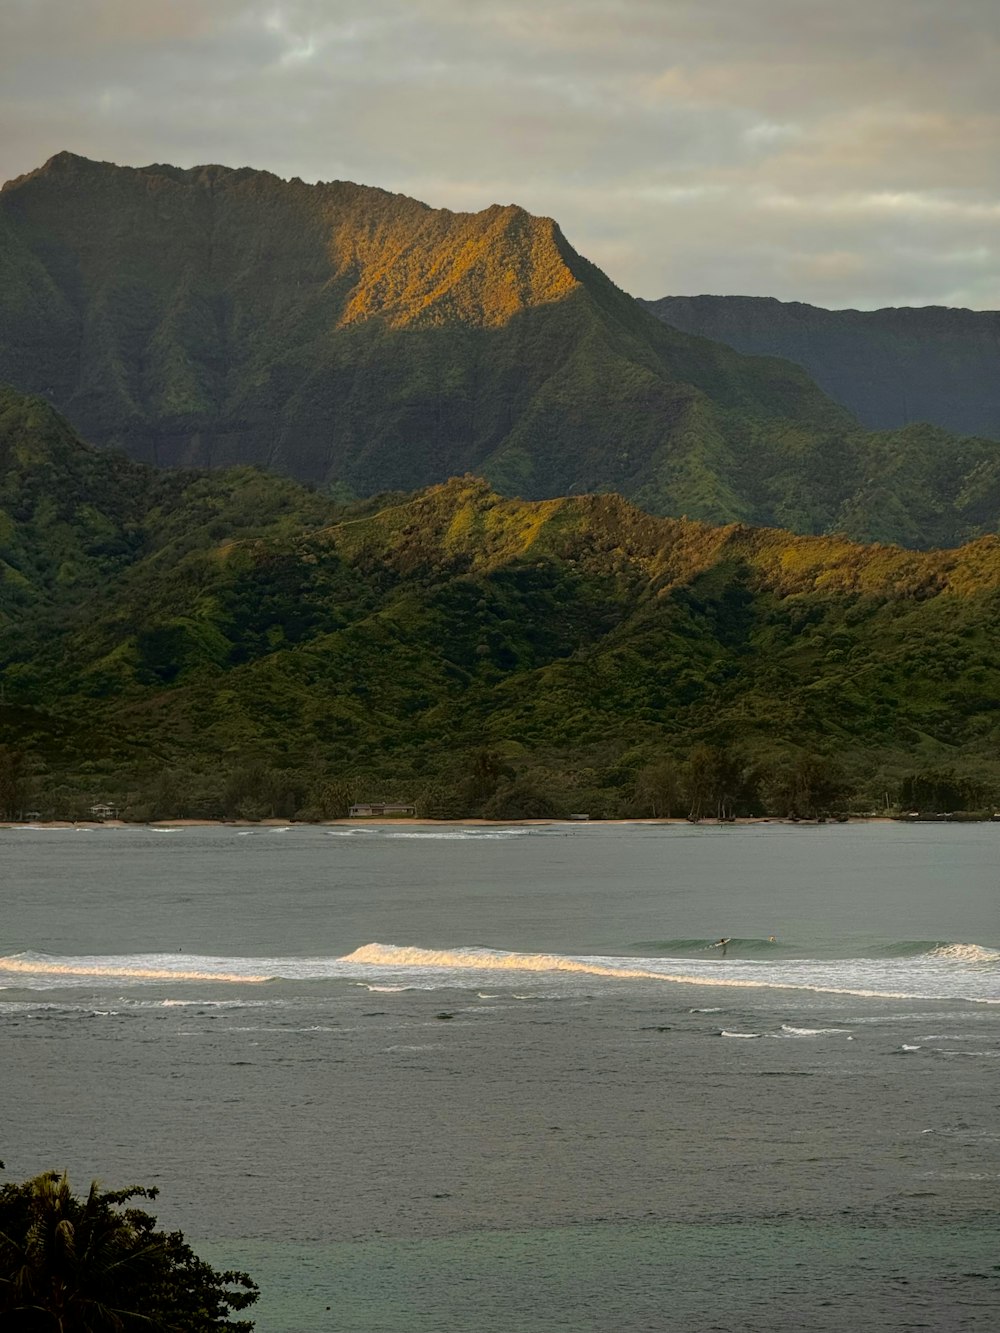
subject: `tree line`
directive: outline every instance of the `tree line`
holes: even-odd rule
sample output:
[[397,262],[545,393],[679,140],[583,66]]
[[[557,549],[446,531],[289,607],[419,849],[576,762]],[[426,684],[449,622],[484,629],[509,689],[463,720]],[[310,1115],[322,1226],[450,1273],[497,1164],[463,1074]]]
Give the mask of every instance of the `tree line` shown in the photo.
[[406,802],[423,818],[452,819],[476,817],[501,820],[556,818],[583,812],[593,818],[673,818],[725,820],[763,816],[805,820],[853,814],[988,812],[1000,801],[1000,779],[974,769],[934,768],[873,773],[852,768],[839,756],[804,750],[755,757],[739,746],[701,743],[682,753],[646,749],[624,762],[587,763],[574,756],[526,754],[508,747],[483,746],[457,755],[449,766],[437,769],[401,763],[395,772],[381,767],[331,775],[323,766],[297,767],[254,756],[221,764],[168,765],[149,773],[118,772],[83,766],[74,774],[50,774],[41,758],[27,750],[0,744],[0,817],[8,821],[29,818],[80,820],[93,818],[93,805],[105,802],[130,822],[172,818],[247,820],[279,819],[314,822],[346,817],[352,805],[370,801]]

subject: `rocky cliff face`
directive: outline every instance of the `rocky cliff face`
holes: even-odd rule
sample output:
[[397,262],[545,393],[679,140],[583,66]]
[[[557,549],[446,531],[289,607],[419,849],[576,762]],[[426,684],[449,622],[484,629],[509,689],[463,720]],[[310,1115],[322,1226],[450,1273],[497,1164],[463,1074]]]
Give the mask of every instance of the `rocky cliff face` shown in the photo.
[[864,425],[876,429],[893,429],[916,422],[929,422],[956,433],[1000,439],[1000,313],[938,307],[885,309],[875,311],[827,310],[800,303],[785,303],[769,298],[717,296],[668,297],[642,304],[674,328],[723,342],[743,353],[784,357],[803,367],[830,396],[850,410]]

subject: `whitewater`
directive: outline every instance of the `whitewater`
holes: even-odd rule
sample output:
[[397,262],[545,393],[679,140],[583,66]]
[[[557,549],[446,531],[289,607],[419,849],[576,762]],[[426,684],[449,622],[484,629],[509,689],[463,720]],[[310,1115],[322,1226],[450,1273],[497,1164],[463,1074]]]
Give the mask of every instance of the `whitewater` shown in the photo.
[[[645,982],[744,989],[784,989],[891,999],[961,999],[1000,1004],[1000,950],[973,944],[937,944],[923,950],[910,942],[886,945],[877,957],[827,959],[787,958],[772,963],[755,958],[740,962],[730,956],[741,948],[760,948],[766,941],[730,942],[726,959],[679,957],[591,957],[502,951],[483,947],[438,949],[370,942],[341,958],[303,957],[246,958],[150,954],[127,956],[53,957],[31,952],[0,958],[0,989],[16,986],[41,990],[84,984],[126,986],[175,981],[263,985],[280,981],[380,981],[427,989],[461,987],[477,988],[504,976],[515,989],[529,973],[568,993],[588,992],[601,983]],[[709,956],[715,948],[711,941],[696,942],[693,947]]]

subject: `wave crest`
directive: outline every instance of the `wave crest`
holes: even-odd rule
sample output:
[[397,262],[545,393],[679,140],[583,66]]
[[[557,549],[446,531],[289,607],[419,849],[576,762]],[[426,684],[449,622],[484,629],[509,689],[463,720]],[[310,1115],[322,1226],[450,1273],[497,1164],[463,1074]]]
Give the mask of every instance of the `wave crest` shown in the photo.
[[106,957],[80,958],[70,961],[59,961],[40,955],[24,955],[0,958],[0,977],[30,978],[34,983],[77,980],[92,982],[116,981],[120,982],[149,981],[244,982],[257,983],[269,980],[268,976],[222,969],[222,965],[234,961],[225,959],[189,959],[179,956],[176,966],[163,955],[149,956],[148,960],[141,957]]
[[930,952],[932,957],[966,963],[972,963],[995,964],[1000,963],[1000,950],[990,948],[976,944],[962,943],[941,944]]
[[438,950],[409,946],[386,945],[371,942],[339,960],[345,964],[357,964],[381,967],[414,967],[529,972],[568,972],[599,976],[660,980],[669,979],[661,972],[640,968],[627,967],[597,958],[578,958],[555,954],[507,952],[477,947]]

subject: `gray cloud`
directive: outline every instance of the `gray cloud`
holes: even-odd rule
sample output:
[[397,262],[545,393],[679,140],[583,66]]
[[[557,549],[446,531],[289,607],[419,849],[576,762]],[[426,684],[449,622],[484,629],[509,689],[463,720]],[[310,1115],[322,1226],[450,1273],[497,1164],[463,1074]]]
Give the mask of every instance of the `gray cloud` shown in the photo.
[[513,201],[559,219],[570,240],[628,290],[640,295],[738,291],[833,305],[948,304],[1000,308],[1000,5],[986,0],[685,0],[371,0],[364,6],[339,0],[7,0],[0,12],[0,177],[30,170],[60,148],[124,163],[220,161],[314,179],[354,179],[464,210]]

